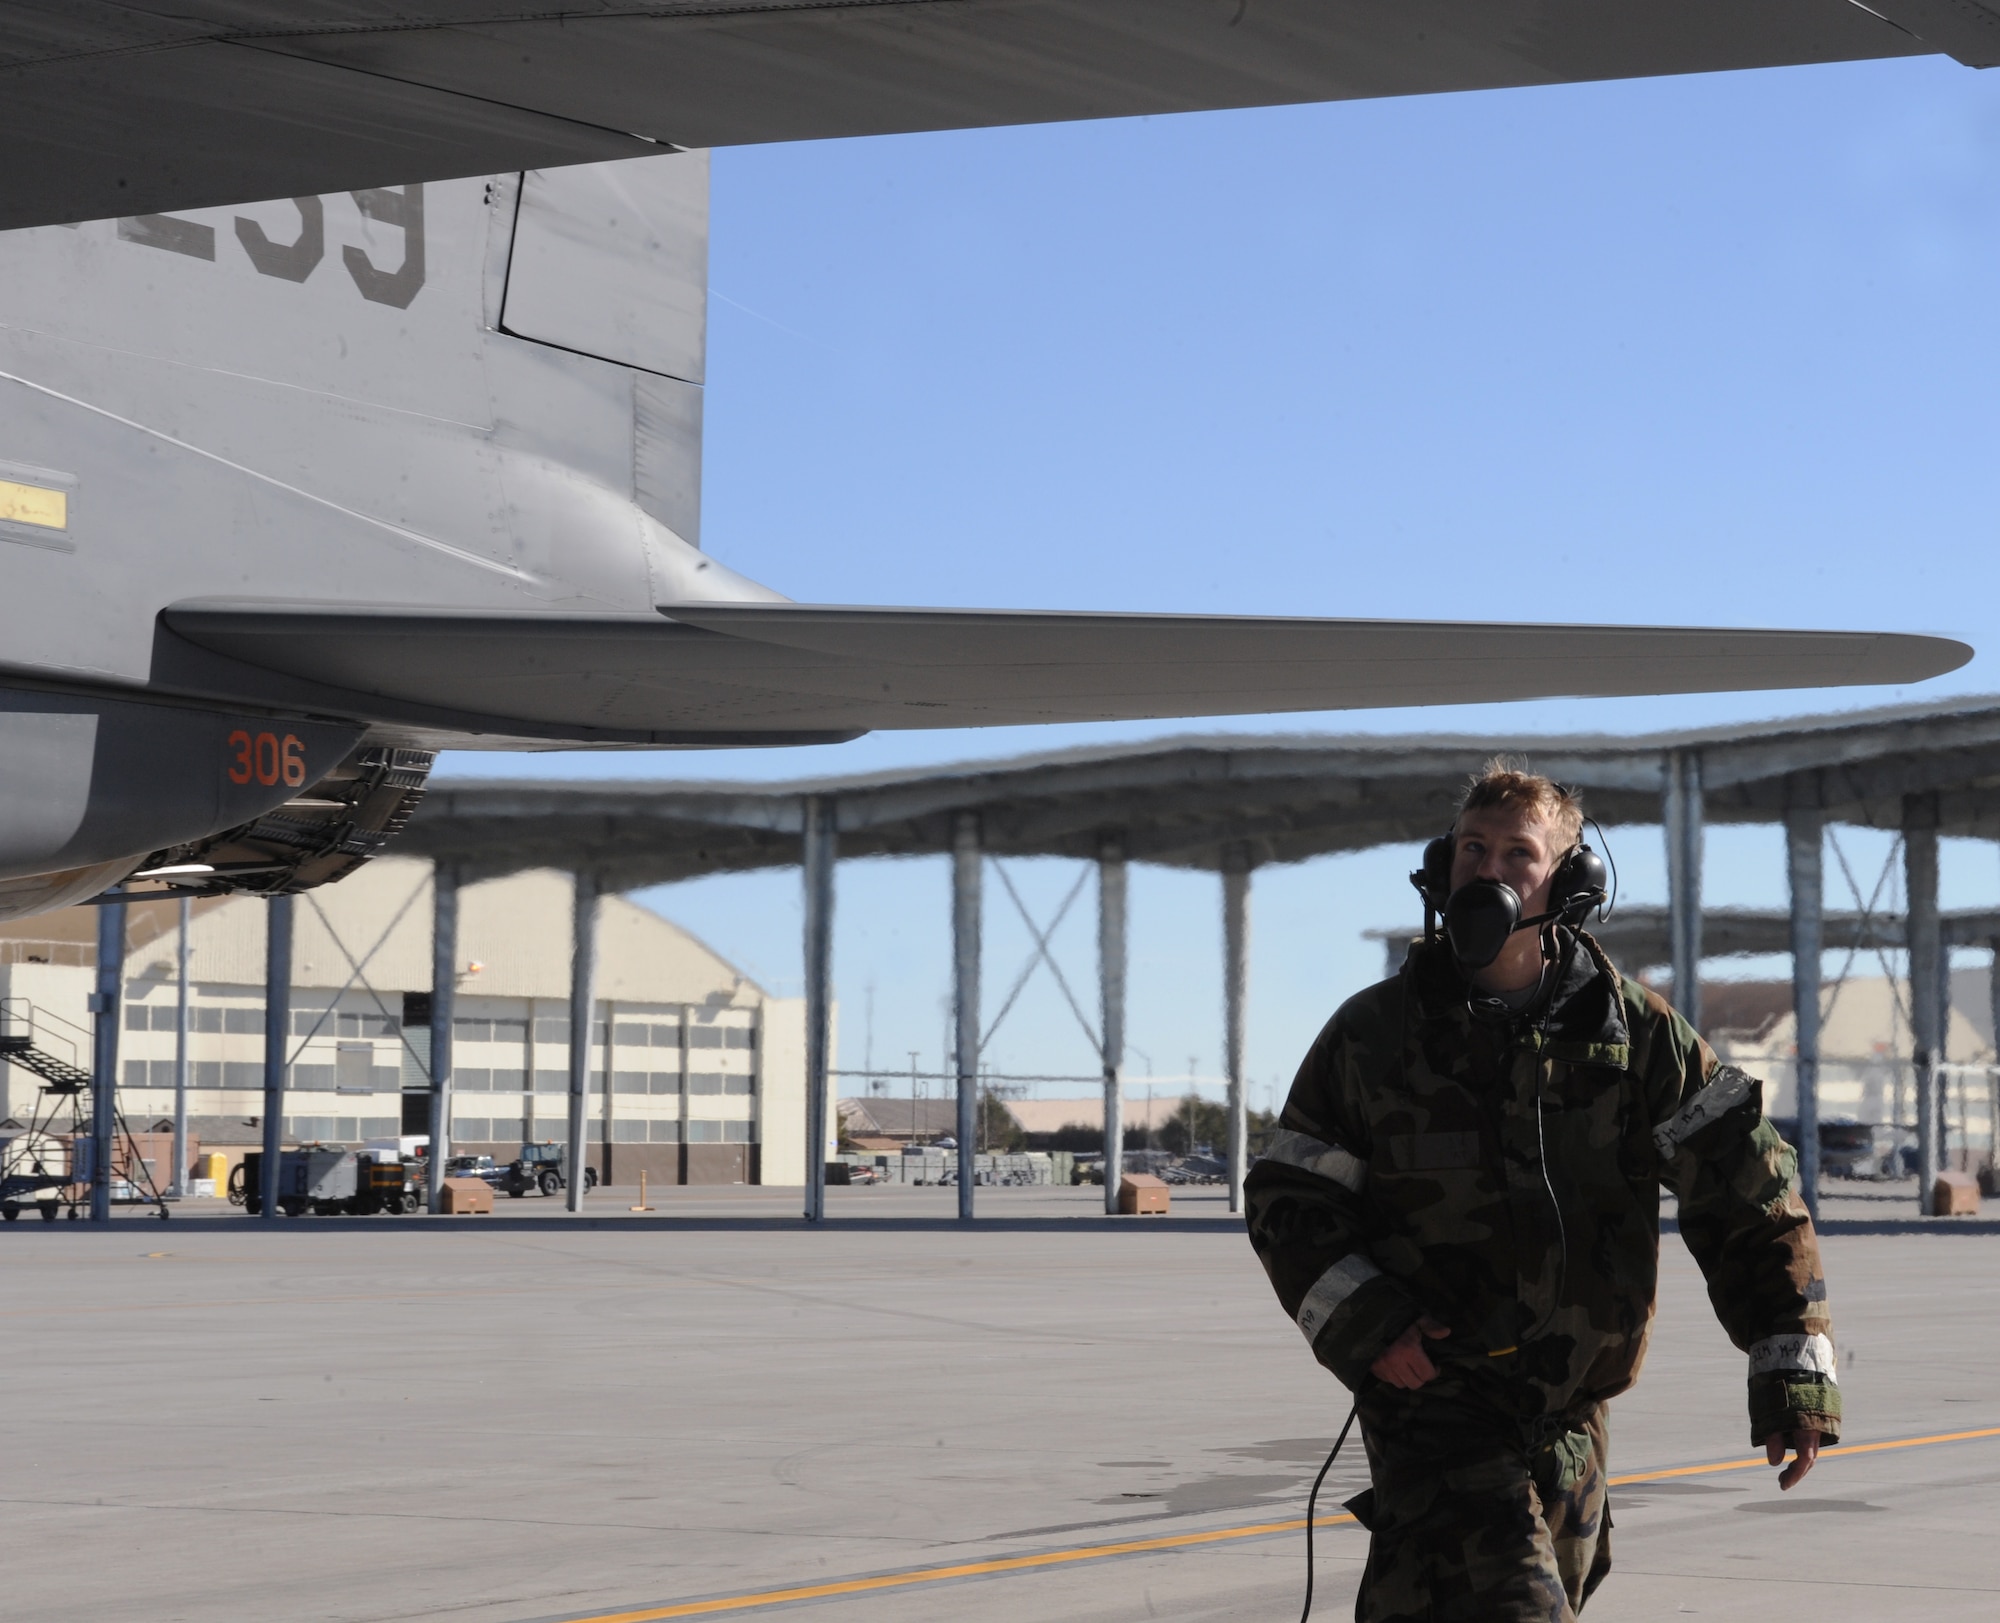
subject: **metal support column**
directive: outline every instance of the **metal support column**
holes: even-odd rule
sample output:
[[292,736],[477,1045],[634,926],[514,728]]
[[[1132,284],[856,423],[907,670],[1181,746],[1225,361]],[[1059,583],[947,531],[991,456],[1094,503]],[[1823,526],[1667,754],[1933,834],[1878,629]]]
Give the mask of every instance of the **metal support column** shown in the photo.
[[[1989,1133],[1989,1154],[1996,1167],[2000,1167],[2000,1079],[1989,1073],[1986,1084]],[[2000,937],[1988,942],[1992,955],[1989,973],[1989,1018],[2000,1018]],[[1992,1028],[2000,1034],[2000,1024]]]
[[91,1000],[93,1035],[90,1209],[91,1222],[109,1222],[115,1121],[120,1012],[126,942],[126,904],[121,901],[102,904],[98,911],[96,990]]
[[1694,751],[1674,750],[1666,754],[1663,814],[1669,885],[1669,931],[1675,1007],[1699,1031],[1701,1018],[1699,973],[1702,945],[1703,798],[1700,755]]
[[1936,793],[1905,794],[1902,809],[1907,900],[1906,922],[1913,1053],[1912,1060],[1917,1102],[1920,1212],[1930,1215],[1936,1178],[1942,1166],[1935,1069],[1941,1038],[1940,969],[1942,949],[1938,891],[1939,807]]
[[430,1042],[429,1150],[426,1175],[428,1212],[440,1213],[443,1172],[450,1153],[450,1122],[456,982],[457,978],[460,872],[455,866],[441,862],[434,865],[431,993],[429,1022]]
[[[573,875],[573,924],[570,1014],[568,1125],[566,1152],[567,1210],[576,1214],[583,1210],[588,1161],[587,1104],[594,1019],[598,923],[601,906],[601,882],[598,874],[579,871]],[[604,1084],[609,1088],[611,1079],[607,1073]]]
[[1104,1193],[1106,1214],[1116,1215],[1123,1154],[1122,1071],[1125,1037],[1127,954],[1127,859],[1122,835],[1106,834],[1099,839],[1099,942],[1104,1128]]
[[802,866],[804,897],[804,954],[806,1005],[806,1119],[804,1219],[811,1224],[823,1221],[825,1208],[826,1143],[831,1052],[831,967],[832,921],[835,896],[834,875],[838,844],[836,802],[829,797],[807,796],[804,803]]
[[192,898],[182,897],[178,903],[179,919],[177,961],[177,995],[174,1070],[173,1149],[174,1165],[168,1191],[176,1200],[187,1195],[189,1163],[188,1083],[189,1079],[190,984],[190,944]]
[[1247,1110],[1244,1073],[1245,1025],[1251,858],[1247,844],[1235,842],[1223,848],[1221,864],[1224,948],[1225,1071],[1227,1079],[1229,1212],[1240,1213],[1247,1158]]
[[290,1000],[293,942],[293,897],[275,894],[267,899],[267,915],[262,1152],[259,1186],[260,1216],[267,1221],[276,1219],[286,1088],[286,1063],[290,1034]]
[[1941,940],[1938,973],[1938,1037],[1934,1057],[1935,1086],[1940,1170],[1950,1169],[1952,1164],[1950,1098],[1950,1078],[1945,1068],[1950,1059],[1949,1045],[1951,1022],[1951,947]]
[[980,818],[976,811],[959,811],[953,821],[952,870],[952,907],[958,1161],[958,1216],[967,1222],[974,1218],[974,1158],[977,1150],[978,1082],[981,1012],[981,938],[982,866]]
[[1785,817],[1790,908],[1790,941],[1796,1036],[1797,1151],[1801,1197],[1817,1221],[1820,1168],[1818,1075],[1820,1028],[1820,996],[1823,938],[1823,861],[1824,813],[1816,806],[1788,807]]

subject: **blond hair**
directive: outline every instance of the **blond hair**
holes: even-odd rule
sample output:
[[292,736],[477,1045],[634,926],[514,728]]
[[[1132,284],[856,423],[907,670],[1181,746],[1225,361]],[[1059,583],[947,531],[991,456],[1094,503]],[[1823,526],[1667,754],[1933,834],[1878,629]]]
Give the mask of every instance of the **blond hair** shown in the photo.
[[1553,832],[1557,851],[1567,851],[1580,841],[1584,816],[1580,793],[1530,770],[1526,762],[1505,756],[1491,757],[1469,781],[1459,803],[1458,816],[1467,811],[1494,809],[1533,814]]

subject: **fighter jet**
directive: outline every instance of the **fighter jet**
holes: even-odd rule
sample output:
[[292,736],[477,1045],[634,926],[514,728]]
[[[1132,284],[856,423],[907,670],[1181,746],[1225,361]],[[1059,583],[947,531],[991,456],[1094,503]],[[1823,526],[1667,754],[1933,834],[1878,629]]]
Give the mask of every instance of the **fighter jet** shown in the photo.
[[2000,21],[1973,0],[1547,3],[1483,0],[623,0],[616,6],[545,0],[194,0],[170,9],[5,0],[7,95],[1,99],[0,361],[0,918],[73,903],[125,884],[278,893],[338,878],[394,835],[441,747],[714,747],[842,740],[873,730],[1918,681],[1961,665],[1971,650],[1940,638],[1871,634],[937,610],[795,604],[699,549],[708,157],[719,144],[1162,112],[1949,50],[1983,62]]

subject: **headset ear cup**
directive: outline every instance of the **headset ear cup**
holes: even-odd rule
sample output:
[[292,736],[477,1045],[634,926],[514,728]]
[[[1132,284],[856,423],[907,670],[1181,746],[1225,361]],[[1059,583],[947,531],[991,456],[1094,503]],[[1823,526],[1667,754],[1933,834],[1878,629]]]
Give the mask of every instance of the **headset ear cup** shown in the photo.
[[1455,854],[1455,840],[1453,835],[1447,834],[1431,839],[1424,848],[1422,869],[1426,896],[1432,907],[1441,914],[1449,897],[1451,886],[1451,871]]
[[1551,882],[1549,910],[1562,916],[1564,923],[1579,925],[1590,908],[1601,905],[1606,897],[1606,869],[1602,861],[1588,845],[1579,843],[1563,860]]

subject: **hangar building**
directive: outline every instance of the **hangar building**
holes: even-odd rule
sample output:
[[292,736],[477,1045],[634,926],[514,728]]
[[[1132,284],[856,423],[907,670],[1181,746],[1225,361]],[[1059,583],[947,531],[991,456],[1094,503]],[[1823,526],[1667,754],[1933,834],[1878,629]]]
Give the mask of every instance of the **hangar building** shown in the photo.
[[[590,1159],[607,1182],[727,1183],[799,1182],[804,1161],[804,1004],[774,997],[683,929],[623,897],[602,900],[596,1031],[588,1106]],[[388,856],[301,900],[297,911],[284,1141],[352,1142],[428,1130],[432,864]],[[567,1140],[571,883],[565,875],[533,869],[462,890],[455,1017],[451,1151],[513,1159],[524,1140]],[[202,1149],[238,1154],[262,1141],[266,908],[257,897],[197,899],[189,932],[189,1133]],[[171,1119],[177,1041],[179,906],[164,902],[130,907],[120,1067],[120,1103],[135,1130]],[[34,1019],[37,1044],[87,1066],[96,918],[82,907],[0,926],[0,991],[12,1020]],[[23,1120],[35,1078],[0,1065],[0,1118]]]

